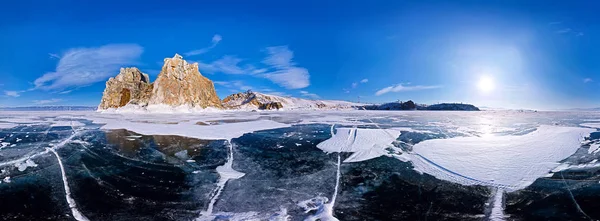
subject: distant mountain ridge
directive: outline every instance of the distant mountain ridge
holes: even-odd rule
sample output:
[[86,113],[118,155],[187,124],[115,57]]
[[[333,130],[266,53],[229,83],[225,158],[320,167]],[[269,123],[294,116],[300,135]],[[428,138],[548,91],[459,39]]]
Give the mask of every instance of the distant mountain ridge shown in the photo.
[[412,101],[413,100],[409,100],[405,102],[400,101],[387,103],[376,105],[368,105],[364,106],[365,109],[370,110],[436,110],[457,111],[480,111],[480,109],[472,104],[454,103],[442,103],[430,105],[421,104],[417,104]]

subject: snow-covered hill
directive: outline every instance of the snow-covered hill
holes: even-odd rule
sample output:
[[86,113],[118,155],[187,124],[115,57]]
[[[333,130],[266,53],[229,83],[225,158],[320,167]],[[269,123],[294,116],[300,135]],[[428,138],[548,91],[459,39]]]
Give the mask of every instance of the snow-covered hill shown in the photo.
[[307,110],[318,109],[351,109],[360,106],[364,106],[364,104],[354,103],[345,101],[331,100],[311,100],[299,98],[270,95],[257,92],[249,91],[245,92],[233,94],[223,99],[223,106],[230,109],[246,109],[250,110],[263,109],[303,109]]

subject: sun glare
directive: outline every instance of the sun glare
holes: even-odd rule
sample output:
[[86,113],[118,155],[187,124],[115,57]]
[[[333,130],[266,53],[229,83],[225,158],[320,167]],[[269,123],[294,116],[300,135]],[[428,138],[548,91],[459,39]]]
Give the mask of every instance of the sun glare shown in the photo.
[[482,76],[479,80],[477,86],[478,88],[481,92],[488,93],[494,90],[495,86],[494,81],[490,76]]

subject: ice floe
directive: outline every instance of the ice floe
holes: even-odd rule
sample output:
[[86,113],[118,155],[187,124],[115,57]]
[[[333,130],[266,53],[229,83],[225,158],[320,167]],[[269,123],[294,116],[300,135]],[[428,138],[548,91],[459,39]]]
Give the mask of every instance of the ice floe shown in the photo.
[[514,190],[526,187],[558,166],[560,160],[564,159],[571,155],[579,148],[584,137],[595,131],[588,128],[564,127],[541,125],[537,130],[525,135],[517,136],[513,135],[485,137],[458,137],[447,139],[426,140],[413,146],[415,155],[412,159],[415,170],[433,175],[440,179],[448,180],[468,185],[475,184],[489,185]]
[[317,145],[318,148],[326,152],[349,152],[353,153],[350,157],[343,161],[346,162],[357,162],[375,158],[384,155],[388,154],[387,148],[393,148],[392,142],[396,140],[400,134],[400,131],[392,129],[373,129],[351,128],[338,128],[336,134],[329,139],[322,142]]
[[254,131],[288,127],[290,125],[268,120],[261,120],[205,126],[197,125],[191,121],[187,122],[180,122],[169,124],[163,124],[139,122],[134,122],[116,118],[92,118],[94,123],[105,124],[101,129],[126,129],[140,134],[151,135],[175,135],[195,138],[212,140],[225,139],[227,140],[239,137],[246,133],[249,133]]

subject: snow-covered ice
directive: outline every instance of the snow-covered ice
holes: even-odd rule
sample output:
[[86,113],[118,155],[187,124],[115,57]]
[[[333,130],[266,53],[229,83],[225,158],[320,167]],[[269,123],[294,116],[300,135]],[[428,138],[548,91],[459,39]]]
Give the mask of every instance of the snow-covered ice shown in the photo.
[[583,139],[595,130],[584,128],[550,126],[542,125],[535,131],[525,135],[496,136],[483,138],[479,137],[458,137],[447,139],[439,139],[427,140],[417,144],[412,148],[419,158],[418,160],[427,163],[415,163],[416,170],[436,176],[437,178],[458,181],[463,184],[485,184],[503,187],[513,190],[524,188],[560,165],[559,161],[571,155],[579,148]]
[[343,162],[355,162],[367,160],[388,154],[386,148],[393,147],[392,142],[400,135],[400,131],[391,129],[372,129],[350,128],[337,128],[337,133],[331,138],[317,145],[318,148],[326,152],[348,152],[355,153]]

